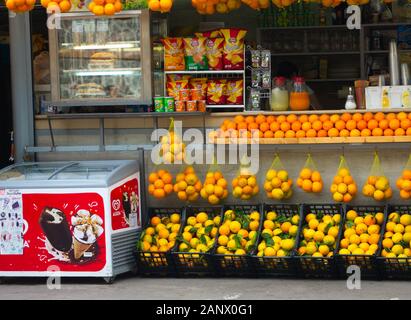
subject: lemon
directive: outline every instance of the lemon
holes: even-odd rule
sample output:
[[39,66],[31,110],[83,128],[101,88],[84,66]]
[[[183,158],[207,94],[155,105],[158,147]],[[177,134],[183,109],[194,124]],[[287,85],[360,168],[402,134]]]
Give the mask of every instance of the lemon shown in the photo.
[[332,218],[335,223],[338,224],[340,223],[341,219],[341,215],[339,214],[335,214]]
[[316,230],[319,224],[319,221],[316,219],[311,219],[308,224],[310,228],[310,229],[315,230]]
[[320,252],[316,252],[311,256],[314,257],[323,257],[323,256]]
[[342,255],[350,255],[351,254],[350,250],[346,249],[340,249],[339,254]]
[[394,233],[404,233],[405,227],[401,224],[397,224],[394,228]]
[[353,210],[349,210],[347,213],[347,219],[351,221],[355,221],[354,220],[357,216],[357,212]]
[[314,245],[307,245],[306,249],[306,253],[309,255],[313,255],[317,250],[317,247]]
[[357,255],[363,255],[365,253],[363,249],[359,248],[356,248],[352,253],[352,254]]
[[395,223],[399,223],[400,221],[400,216],[397,212],[393,212],[388,216],[389,220],[390,221],[391,221]]
[[246,253],[244,249],[238,249],[235,251],[235,255],[245,255]]
[[291,223],[295,225],[298,225],[300,217],[298,216],[300,215],[294,215],[291,219]]
[[274,230],[273,233],[274,236],[277,236],[282,233],[282,230],[279,228],[278,228]]
[[311,220],[316,218],[316,215],[312,213],[309,213],[306,217],[305,219],[307,223]]
[[271,169],[267,171],[266,176],[266,180],[270,180],[271,181],[275,176],[276,178],[277,174],[276,170]]
[[325,236],[323,240],[324,242],[324,244],[329,245],[329,246],[334,244],[335,242],[335,238],[333,236],[329,235]]
[[196,248],[196,249],[198,252],[202,252],[204,253],[208,251],[209,249],[206,245],[202,244],[198,244]]
[[284,239],[281,243],[281,248],[286,251],[289,251],[293,249],[294,245],[294,243],[295,243],[293,239]]
[[377,181],[375,185],[377,189],[382,190],[380,191],[384,191],[387,190],[389,186],[389,182],[387,178],[385,177],[380,177]]
[[394,242],[395,244],[400,242],[401,240],[402,242],[403,237],[401,233],[395,233],[392,237],[393,244]]
[[228,251],[227,250],[224,246],[219,246],[217,249],[217,253],[220,254],[224,254]]
[[258,257],[262,257],[264,255],[264,251],[259,251],[257,255]]
[[188,250],[190,248],[186,245],[188,244],[182,243],[181,243],[179,247],[179,251],[184,252]]
[[296,236],[298,231],[298,226],[294,225],[292,226],[291,226],[289,230],[289,234],[292,236]]
[[411,233],[409,232],[408,232],[404,234],[403,237],[403,241],[407,242],[408,244],[411,240]]
[[326,256],[330,251],[328,246],[326,245],[320,245],[318,249],[319,252],[324,256]]
[[285,251],[281,249],[277,251],[277,256],[279,257],[283,257],[287,255]]
[[404,226],[406,226],[411,225],[411,215],[409,214],[405,214],[400,217],[400,223]]
[[261,242],[258,246],[258,251],[264,251],[266,247],[266,243],[265,242]]
[[277,217],[277,216],[276,212],[272,211],[271,211],[267,213],[266,218],[268,220],[275,221]]
[[268,247],[264,249],[264,256],[275,256],[276,254],[276,250],[275,252],[274,248],[270,247]]
[[203,212],[199,212],[201,213],[198,213],[196,219],[198,223],[203,223],[207,221],[208,220],[208,216],[207,213]]
[[324,233],[320,231],[316,231],[313,237],[314,240],[318,242],[321,242],[324,238]]
[[397,244],[393,246],[391,250],[391,252],[395,254],[396,255],[402,254],[404,250],[402,246]]
[[358,248],[357,244],[350,244],[347,249],[352,253],[354,250]]
[[307,241],[313,238],[314,234],[315,234],[315,230],[309,229],[305,229],[304,236],[304,237]]
[[334,237],[335,239],[338,235],[339,230],[338,227],[332,226],[334,227],[331,227],[328,231],[328,235],[330,235]]
[[194,226],[197,222],[196,218],[192,216],[187,219],[187,223],[192,226]]
[[396,258],[396,254],[392,252],[388,253],[387,252],[386,258]]
[[241,224],[237,221],[232,221],[230,224],[230,228],[231,232],[235,233],[239,233],[238,232],[241,228]]
[[218,239],[218,244],[221,246],[226,246],[229,240],[227,236],[225,235],[220,235]]

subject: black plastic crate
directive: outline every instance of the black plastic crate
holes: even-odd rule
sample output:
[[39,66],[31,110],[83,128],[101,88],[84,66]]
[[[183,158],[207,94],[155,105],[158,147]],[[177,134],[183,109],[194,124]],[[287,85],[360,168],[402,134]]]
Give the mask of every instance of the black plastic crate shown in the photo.
[[[172,252],[172,256],[176,270],[178,276],[190,276],[199,275],[204,276],[208,275],[210,276],[215,274],[215,269],[214,262],[211,255],[215,246],[207,253],[193,252],[180,252],[179,250],[180,240],[176,245],[175,251]],[[187,224],[188,217],[195,216],[200,212],[204,212],[207,213],[209,218],[213,219],[217,216],[220,216],[222,222],[223,206],[215,206],[193,207],[189,206],[186,209],[184,224],[182,230],[182,232]],[[216,242],[218,238],[218,232],[216,238]]]
[[344,216],[342,228],[342,232],[340,234],[337,245],[337,253],[335,257],[340,278],[345,278],[348,276],[347,272],[347,268],[352,265],[355,265],[359,267],[361,272],[361,278],[366,279],[381,279],[380,271],[376,260],[379,250],[378,248],[375,255],[342,255],[338,253],[341,248],[340,244],[342,239],[344,238],[345,226],[347,219],[346,215],[348,211],[352,210],[356,211],[358,216],[363,217],[368,213],[375,214],[379,212],[384,214],[383,224],[380,226],[379,241],[378,245],[380,247],[383,229],[386,222],[386,205],[379,205],[355,206],[347,205],[344,209]]
[[334,256],[336,252],[336,248],[333,252],[333,257],[322,257],[302,256],[298,254],[298,249],[303,238],[303,228],[306,223],[305,220],[306,216],[310,213],[314,213],[321,216],[328,214],[332,216],[339,213],[341,216],[341,220],[339,226],[339,233],[335,240],[339,239],[342,229],[342,224],[344,211],[341,204],[303,204],[301,207],[301,217],[300,221],[298,239],[295,253],[293,257],[297,263],[297,275],[301,277],[312,278],[338,278],[338,272],[335,261]]
[[[251,252],[245,255],[225,254],[216,254],[217,244],[214,249],[214,255],[212,255],[213,260],[215,265],[216,275],[221,276],[234,276],[253,277],[257,276],[251,257]],[[261,204],[254,204],[252,205],[227,205],[223,206],[223,216],[226,210],[241,210],[249,214],[253,211],[258,211],[260,215],[259,227],[261,227],[262,219],[263,218]]]
[[[141,275],[171,276],[176,276],[176,271],[173,259],[171,253],[175,248],[177,244],[177,240],[175,247],[170,250],[166,252],[152,252],[142,251],[138,249],[134,251],[137,262],[138,273]],[[150,224],[151,219],[153,216],[157,216],[161,218],[168,217],[175,213],[179,213],[181,218],[179,234],[181,233],[182,227],[185,220],[185,208],[149,208],[148,213],[148,221],[144,224],[142,236],[144,231]],[[140,242],[141,236],[139,240]]]
[[411,205],[387,205],[387,214],[386,219],[383,226],[382,235],[380,241],[380,249],[379,254],[376,260],[379,268],[381,277],[384,279],[407,280],[411,280],[411,257],[405,258],[390,258],[382,257],[381,254],[383,248],[382,246],[383,236],[386,230],[386,224],[388,221],[388,217],[392,212],[396,212],[400,214],[411,214]]
[[[290,256],[280,257],[273,256],[271,257],[265,256],[261,257],[257,256],[258,249],[255,249],[251,258],[258,276],[273,276],[271,277],[282,276],[286,277],[288,276],[293,277],[297,276],[298,271],[296,262],[292,254]],[[263,230],[263,225],[267,212],[271,211],[275,211],[278,217],[285,217],[290,218],[295,215],[299,215],[301,221],[301,213],[300,206],[295,204],[263,204],[263,215],[262,222],[260,225],[259,235],[257,245],[262,241],[261,231]],[[292,252],[296,250],[298,240],[299,230],[298,230],[295,241],[295,244]]]

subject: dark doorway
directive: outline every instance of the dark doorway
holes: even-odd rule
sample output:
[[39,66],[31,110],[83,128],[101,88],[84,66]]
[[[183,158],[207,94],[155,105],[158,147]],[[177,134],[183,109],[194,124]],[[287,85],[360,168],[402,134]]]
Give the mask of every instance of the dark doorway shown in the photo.
[[9,161],[10,153],[10,133],[13,127],[12,120],[11,82],[10,73],[10,57],[9,34],[9,30],[8,9],[0,7],[0,85],[1,108],[0,113],[0,169],[12,163]]

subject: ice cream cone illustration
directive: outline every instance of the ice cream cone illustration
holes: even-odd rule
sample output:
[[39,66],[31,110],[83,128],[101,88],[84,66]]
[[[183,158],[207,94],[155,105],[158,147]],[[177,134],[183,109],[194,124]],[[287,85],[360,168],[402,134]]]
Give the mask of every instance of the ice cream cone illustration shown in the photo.
[[76,238],[74,238],[73,241],[74,256],[76,260],[80,259],[83,255],[92,245],[93,244],[84,243],[80,241]]

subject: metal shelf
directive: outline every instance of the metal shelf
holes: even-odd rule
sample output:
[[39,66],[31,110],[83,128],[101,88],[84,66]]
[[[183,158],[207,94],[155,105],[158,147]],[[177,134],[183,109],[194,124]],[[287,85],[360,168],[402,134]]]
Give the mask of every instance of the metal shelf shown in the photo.
[[338,52],[301,52],[281,53],[272,53],[271,56],[307,56],[326,55],[355,55],[360,54],[360,51],[342,51]]
[[244,109],[245,106],[243,105],[206,105],[206,108],[239,108]]
[[196,71],[164,71],[165,74],[243,74],[246,72],[243,70],[200,70]]

